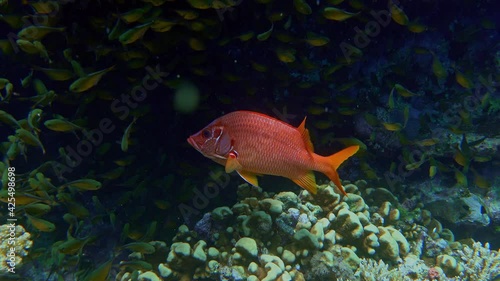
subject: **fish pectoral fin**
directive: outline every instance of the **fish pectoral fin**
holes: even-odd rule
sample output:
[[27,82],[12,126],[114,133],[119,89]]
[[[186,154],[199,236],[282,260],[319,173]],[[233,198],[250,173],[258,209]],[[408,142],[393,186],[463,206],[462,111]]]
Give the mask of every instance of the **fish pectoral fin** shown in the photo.
[[243,168],[242,166],[236,158],[229,157],[226,162],[225,167],[225,169],[226,173],[230,173],[235,170],[239,171],[240,170]]
[[258,183],[257,174],[251,173],[252,172],[242,171],[237,171],[238,174],[247,182],[254,186],[258,187]]
[[295,183],[303,188],[312,194],[316,194],[317,192],[317,186],[315,181],[315,177],[314,172],[310,171],[303,175],[304,176],[297,178],[291,180],[295,182]]

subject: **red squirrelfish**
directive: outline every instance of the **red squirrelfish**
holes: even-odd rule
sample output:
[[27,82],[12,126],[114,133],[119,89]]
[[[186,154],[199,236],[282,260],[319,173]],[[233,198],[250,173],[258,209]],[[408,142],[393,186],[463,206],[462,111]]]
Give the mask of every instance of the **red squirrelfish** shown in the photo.
[[337,169],[343,162],[358,151],[359,146],[350,146],[330,156],[321,156],[314,153],[308,130],[305,127],[306,117],[297,128],[264,114],[248,111],[237,111],[225,115],[215,120],[200,131],[186,139],[192,146],[206,157],[224,166],[227,173],[235,171],[246,181],[254,186],[258,186],[257,175],[273,175],[287,177],[311,193],[316,195],[317,187],[313,171],[318,171],[326,175],[340,190],[345,196],[346,194],[341,184]]

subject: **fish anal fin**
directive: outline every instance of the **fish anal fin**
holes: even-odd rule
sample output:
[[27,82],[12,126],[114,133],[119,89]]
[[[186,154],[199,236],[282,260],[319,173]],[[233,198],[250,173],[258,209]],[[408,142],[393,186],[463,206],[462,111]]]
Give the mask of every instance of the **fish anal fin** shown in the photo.
[[237,171],[238,174],[247,182],[254,186],[258,187],[258,183],[257,174],[245,171]]
[[237,171],[242,169],[242,166],[237,159],[238,158],[232,157],[228,157],[228,158],[225,165],[225,169],[226,173],[230,173],[233,171],[237,170]]
[[295,183],[303,188],[312,194],[316,194],[317,192],[317,187],[314,174],[311,170],[304,175],[303,176],[298,178],[292,179]]
[[304,119],[297,129],[301,135],[307,150],[308,150],[308,152],[312,153],[314,152],[314,148],[312,142],[311,142],[309,133],[308,129],[305,128],[306,116]]

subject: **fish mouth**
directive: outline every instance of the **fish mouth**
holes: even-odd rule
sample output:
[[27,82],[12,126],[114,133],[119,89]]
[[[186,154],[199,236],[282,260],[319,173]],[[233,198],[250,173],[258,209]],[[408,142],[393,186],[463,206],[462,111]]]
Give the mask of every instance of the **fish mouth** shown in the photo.
[[187,142],[197,150],[198,150],[199,152],[200,148],[197,143],[196,143],[192,137],[192,136],[188,138],[187,137]]

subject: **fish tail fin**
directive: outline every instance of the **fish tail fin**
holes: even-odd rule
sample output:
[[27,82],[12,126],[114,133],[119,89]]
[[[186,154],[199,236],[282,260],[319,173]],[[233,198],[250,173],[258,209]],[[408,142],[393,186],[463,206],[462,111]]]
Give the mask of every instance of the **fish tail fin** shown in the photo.
[[314,154],[315,161],[320,165],[318,171],[323,173],[335,184],[344,195],[347,195],[341,184],[339,176],[337,172],[338,167],[346,160],[353,155],[359,150],[359,146],[351,146],[344,149],[332,155],[325,157]]

